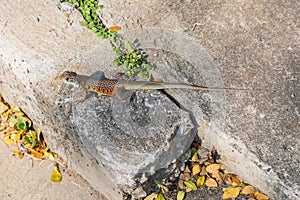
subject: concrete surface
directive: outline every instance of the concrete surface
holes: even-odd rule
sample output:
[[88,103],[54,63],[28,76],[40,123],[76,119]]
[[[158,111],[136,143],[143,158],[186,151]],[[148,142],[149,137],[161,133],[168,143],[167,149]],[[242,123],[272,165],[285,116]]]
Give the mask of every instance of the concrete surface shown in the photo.
[[22,159],[20,159],[12,155],[13,148],[9,148],[1,140],[0,145],[1,152],[0,155],[1,182],[0,187],[1,190],[0,195],[0,199],[11,200],[50,199],[48,200],[73,199],[100,200],[106,200],[106,198],[97,191],[79,175],[72,171],[65,171],[61,170],[63,177],[62,181],[58,183],[54,183],[49,180],[53,170],[53,163],[49,161],[43,161],[30,158],[26,156]]
[[[259,94],[236,93],[232,94],[196,94],[195,98],[199,98],[199,102],[190,104],[183,97],[182,102],[192,110],[199,125],[199,134],[203,141],[203,145],[209,148],[216,146],[230,172],[235,173],[245,181],[259,188],[274,199],[295,199],[299,198],[299,110],[299,72],[299,19],[300,7],[298,1],[192,1],[104,1],[103,18],[107,20],[108,25],[121,25],[123,35],[135,37],[145,42],[143,48],[149,48],[149,52],[168,51],[178,59],[171,68],[176,70],[172,76],[207,86],[224,86],[242,88],[265,88],[273,91]],[[107,51],[111,48],[106,42],[100,41],[78,24],[79,19],[75,13],[71,16],[74,21],[72,25],[68,24],[65,17],[56,7],[56,1],[41,1],[17,3],[13,1],[1,2],[0,8],[5,8],[0,15],[0,25],[1,35],[0,42],[1,68],[0,72],[1,82],[1,91],[7,100],[21,107],[44,132],[49,145],[69,161],[73,169],[80,174],[97,190],[102,191],[110,198],[120,197],[117,190],[103,172],[103,168],[98,164],[62,117],[62,113],[52,113],[48,105],[60,99],[59,93],[55,76],[65,69],[71,69],[77,65],[83,66],[79,71],[89,75],[98,68],[112,74],[115,69],[100,67],[112,62],[112,54]],[[196,48],[189,48],[191,44],[181,43],[182,51],[175,45],[170,50],[166,44],[171,45],[170,41],[158,40],[160,33],[162,39],[165,32],[176,44],[180,44],[180,38],[189,41],[195,41]],[[154,40],[141,34],[141,28],[146,31],[152,29]],[[57,127],[64,127],[67,134],[57,134],[57,129],[51,125],[55,121]],[[198,62],[197,52],[205,58],[202,64]],[[160,75],[167,79],[171,69]],[[171,59],[165,61],[161,66],[167,66]],[[132,36],[132,30],[136,30],[136,35]],[[183,65],[178,65],[180,58]],[[166,31],[159,32],[160,28]]]

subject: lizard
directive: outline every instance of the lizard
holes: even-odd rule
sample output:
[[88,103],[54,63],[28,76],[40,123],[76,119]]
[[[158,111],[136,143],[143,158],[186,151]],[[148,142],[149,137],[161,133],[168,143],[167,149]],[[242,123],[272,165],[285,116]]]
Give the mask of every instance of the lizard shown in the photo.
[[94,92],[103,95],[111,95],[116,94],[118,90],[122,89],[129,90],[148,90],[171,89],[186,89],[202,91],[206,91],[229,92],[264,92],[267,90],[246,89],[224,88],[214,88],[204,87],[196,85],[191,84],[177,83],[157,82],[153,81],[140,81],[124,80],[120,78],[111,79],[103,78],[96,78],[89,76],[77,74],[76,72],[69,71],[65,71],[59,77],[59,79],[68,81],[77,82],[80,86],[84,88],[88,91]]

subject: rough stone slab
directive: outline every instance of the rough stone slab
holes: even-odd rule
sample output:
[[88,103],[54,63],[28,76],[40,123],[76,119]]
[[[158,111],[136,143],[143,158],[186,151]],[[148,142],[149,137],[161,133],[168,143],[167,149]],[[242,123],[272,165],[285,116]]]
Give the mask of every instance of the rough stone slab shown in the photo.
[[[295,1],[279,1],[275,2],[247,1],[230,2],[222,0],[218,1],[137,1],[138,9],[130,2],[104,1],[105,10],[104,15],[108,22],[135,30],[141,28],[163,28],[172,30],[179,35],[187,34],[198,41],[209,54],[220,71],[223,83],[229,87],[252,88],[263,88],[275,90],[267,94],[229,94],[225,97],[226,107],[221,109],[223,117],[219,116],[223,121],[217,124],[209,123],[198,118],[200,135],[203,139],[203,145],[209,148],[215,146],[219,151],[229,171],[239,175],[243,180],[254,185],[275,199],[299,199],[299,193],[299,143],[299,83],[299,26],[299,3]],[[188,75],[192,77],[193,71]],[[209,81],[207,86],[212,86]]]
[[[80,63],[88,68],[103,66],[112,60],[109,53],[104,56],[103,52],[110,52],[105,47],[110,45],[107,41],[102,41],[95,38],[93,34],[77,24],[69,24],[65,15],[57,7],[57,1],[23,1],[21,2],[11,1],[0,2],[1,11],[0,16],[0,63],[1,91],[5,99],[15,105],[21,107],[24,111],[33,121],[35,126],[43,130],[44,135],[48,144],[52,150],[64,157],[71,167],[83,176],[96,189],[102,192],[110,199],[122,199],[122,195],[118,189],[103,172],[105,171],[90,154],[73,130],[63,114],[58,112],[58,98],[59,82],[55,79],[61,72],[68,69],[72,69]],[[73,16],[79,20],[78,13]]]

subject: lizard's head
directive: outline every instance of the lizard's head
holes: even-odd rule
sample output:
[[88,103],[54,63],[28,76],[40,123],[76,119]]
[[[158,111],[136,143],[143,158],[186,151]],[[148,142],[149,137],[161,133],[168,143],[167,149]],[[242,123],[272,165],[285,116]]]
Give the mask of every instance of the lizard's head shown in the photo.
[[63,73],[60,77],[61,80],[64,80],[73,82],[75,79],[77,75],[75,72],[66,71],[64,72]]

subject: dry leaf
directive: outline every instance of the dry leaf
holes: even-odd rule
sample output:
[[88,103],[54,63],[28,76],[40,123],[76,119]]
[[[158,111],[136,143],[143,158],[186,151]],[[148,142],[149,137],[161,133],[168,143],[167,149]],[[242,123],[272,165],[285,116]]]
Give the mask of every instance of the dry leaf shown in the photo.
[[184,172],[185,173],[191,173],[191,172],[188,166],[186,166]]
[[219,172],[218,173],[212,174],[212,177],[216,179],[217,182],[222,182],[223,180],[223,173]]
[[62,175],[59,170],[57,165],[54,165],[54,169],[50,178],[51,181],[54,182],[60,182],[62,179]]
[[14,144],[14,140],[11,139],[10,136],[5,136],[4,138],[4,142],[9,145]]
[[232,174],[224,174],[224,181],[226,185],[231,185],[232,184],[231,175]]
[[193,177],[194,176],[199,173],[200,173],[201,169],[200,165],[198,163],[194,163],[193,165],[192,172]]
[[238,197],[239,194],[241,189],[238,187],[234,187],[236,188],[226,188],[226,190],[224,192],[222,197],[223,199],[234,198]]
[[242,182],[237,178],[235,176],[231,176],[232,184],[234,186],[241,186]]
[[201,176],[197,179],[196,184],[198,187],[203,185],[205,181],[205,176]]
[[219,164],[211,164],[212,165],[209,165],[206,167],[206,171],[213,174],[217,174],[219,171],[221,165]]
[[207,174],[206,167],[203,166],[201,171],[200,174],[201,176],[205,176]]
[[213,163],[207,161],[203,163],[205,164],[203,165],[207,166],[212,164]]
[[179,177],[180,179],[185,180],[189,180],[191,177],[190,173],[181,173]]
[[31,151],[27,153],[31,155],[32,155],[37,158],[40,159],[43,157],[43,153],[42,153],[35,151]]
[[253,194],[257,191],[256,190],[253,186],[249,185],[246,186],[242,189],[241,194],[250,195],[248,194]]
[[179,189],[184,189],[184,187],[183,180],[181,179],[178,180],[178,185]]
[[254,193],[254,197],[258,200],[267,200],[270,198],[268,196],[257,191],[257,192]]
[[144,200],[155,200],[156,199],[158,194],[156,193],[151,193],[151,194],[147,196]]
[[187,187],[186,190],[187,193],[192,191],[192,189]]
[[208,178],[205,183],[206,186],[211,187],[218,187],[218,183],[213,179],[212,178]]

